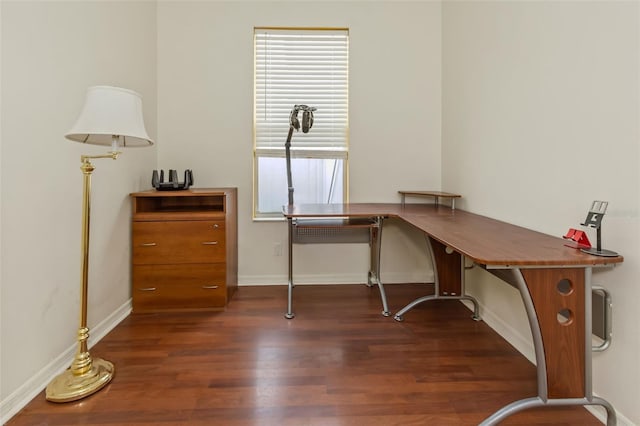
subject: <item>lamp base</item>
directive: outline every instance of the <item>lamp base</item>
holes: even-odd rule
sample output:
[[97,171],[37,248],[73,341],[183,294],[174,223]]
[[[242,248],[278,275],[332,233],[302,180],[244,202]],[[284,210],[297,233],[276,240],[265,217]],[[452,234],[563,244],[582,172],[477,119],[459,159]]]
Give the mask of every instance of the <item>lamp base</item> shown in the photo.
[[46,388],[46,400],[54,402],[68,402],[78,400],[97,392],[110,382],[113,377],[115,371],[114,366],[111,362],[98,358],[92,358],[92,367],[87,373],[80,375],[73,374],[70,368],[53,379]]
[[614,257],[618,256],[618,253],[610,250],[603,249],[599,250],[594,247],[590,247],[592,248],[585,248],[581,249],[582,252],[598,256],[605,257]]

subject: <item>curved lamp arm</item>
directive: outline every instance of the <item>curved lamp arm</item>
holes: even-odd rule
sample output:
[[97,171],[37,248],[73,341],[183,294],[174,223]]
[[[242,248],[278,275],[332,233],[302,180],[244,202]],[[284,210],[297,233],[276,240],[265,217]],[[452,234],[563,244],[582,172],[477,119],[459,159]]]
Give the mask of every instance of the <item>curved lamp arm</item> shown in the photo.
[[[290,153],[291,141],[294,128],[297,132],[302,124],[302,133],[308,133],[313,124],[314,119],[313,112],[317,109],[314,107],[310,107],[306,105],[294,105],[294,107],[291,111],[289,121],[289,129],[287,139],[285,144],[286,156],[287,177],[288,189],[288,204],[293,206],[293,195],[294,189],[292,184],[291,167],[291,160]],[[302,123],[298,120],[298,112],[303,110]]]

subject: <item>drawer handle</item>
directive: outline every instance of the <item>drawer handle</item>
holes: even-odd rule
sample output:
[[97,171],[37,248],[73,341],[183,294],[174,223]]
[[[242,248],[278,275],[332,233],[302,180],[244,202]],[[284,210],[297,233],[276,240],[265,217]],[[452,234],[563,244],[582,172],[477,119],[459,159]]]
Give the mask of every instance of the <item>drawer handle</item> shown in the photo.
[[214,224],[213,227],[214,228],[216,229],[219,228],[219,224]]
[[201,243],[204,245],[217,245],[218,243],[218,241],[206,241]]
[[217,289],[220,287],[217,285],[205,285],[201,287],[204,289]]
[[141,246],[144,247],[150,247],[158,245],[154,242],[152,243],[142,243]]
[[156,291],[156,288],[154,287],[149,287],[147,288],[140,288],[137,290],[142,291],[148,292],[151,291]]

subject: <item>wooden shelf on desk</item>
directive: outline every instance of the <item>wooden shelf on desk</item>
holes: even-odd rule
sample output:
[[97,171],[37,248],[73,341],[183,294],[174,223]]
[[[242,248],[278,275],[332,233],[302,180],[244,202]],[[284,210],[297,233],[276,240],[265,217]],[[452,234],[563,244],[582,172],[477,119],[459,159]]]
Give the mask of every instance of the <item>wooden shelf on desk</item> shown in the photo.
[[455,198],[461,198],[461,195],[446,192],[438,191],[424,190],[426,191],[406,191],[402,190],[397,192],[401,195],[401,202],[403,206],[405,203],[405,199],[407,196],[416,197],[434,197],[435,204],[439,204],[440,197],[441,198],[449,199],[451,202],[451,208],[454,209],[455,207]]

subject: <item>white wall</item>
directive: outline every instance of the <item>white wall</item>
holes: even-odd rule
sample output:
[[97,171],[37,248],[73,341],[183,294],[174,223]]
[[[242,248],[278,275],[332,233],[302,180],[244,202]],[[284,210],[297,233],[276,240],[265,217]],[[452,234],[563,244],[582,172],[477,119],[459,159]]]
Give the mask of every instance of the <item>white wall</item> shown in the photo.
[[[155,4],[147,2],[61,2],[1,1],[1,87],[2,85],[0,201],[1,256],[0,325],[0,411],[4,419],[29,389],[29,384],[53,368],[67,368],[74,350],[79,315],[82,176],[80,169],[80,154],[100,154],[106,152],[105,147],[87,146],[66,140],[63,136],[75,121],[83,104],[87,87],[98,83],[132,88],[142,94],[147,129],[153,139],[156,134],[156,24]],[[93,328],[130,304],[130,192],[146,188],[156,161],[156,148],[125,150],[117,161],[94,160],[90,256],[88,325]]]
[[[637,310],[640,269],[639,221],[640,201],[640,83],[639,2],[569,2],[559,1],[517,2],[501,1],[495,2],[472,1],[443,3],[443,187],[464,195],[460,207],[558,236],[583,222],[593,199],[611,202],[603,223],[603,246],[625,255],[625,263],[613,269],[594,272],[593,283],[605,286],[613,295],[613,344],[607,352],[594,354],[594,392],[610,401],[622,415],[623,423],[640,424],[640,372],[637,355],[640,351]],[[478,270],[468,277],[469,289],[483,304],[483,316],[524,352],[532,353],[530,335],[520,298],[515,291]],[[589,229],[591,241],[595,244],[595,234]]]
[[[159,150],[159,167],[166,169],[193,169],[196,187],[237,186],[239,199],[239,279],[241,284],[287,283],[286,226],[284,222],[252,222],[253,27],[258,26],[294,26],[349,27],[350,34],[350,201],[397,202],[399,189],[440,188],[440,81],[440,4],[436,2],[248,2],[180,2],[164,1],[158,3],[158,134],[163,143]],[[360,245],[323,246],[295,246],[294,274],[297,282],[365,282],[368,265],[368,247]],[[424,261],[424,241],[394,225],[385,228],[382,276],[385,281],[428,280],[430,272]],[[274,256],[273,244],[284,246],[284,256]],[[283,145],[288,127],[283,122]]]

